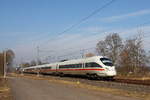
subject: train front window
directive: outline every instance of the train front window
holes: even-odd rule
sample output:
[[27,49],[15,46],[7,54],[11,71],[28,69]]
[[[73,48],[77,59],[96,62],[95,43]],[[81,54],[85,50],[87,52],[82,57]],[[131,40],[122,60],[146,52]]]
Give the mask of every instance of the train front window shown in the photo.
[[109,66],[113,66],[113,64],[111,60],[107,58],[100,58],[101,61],[104,65]]

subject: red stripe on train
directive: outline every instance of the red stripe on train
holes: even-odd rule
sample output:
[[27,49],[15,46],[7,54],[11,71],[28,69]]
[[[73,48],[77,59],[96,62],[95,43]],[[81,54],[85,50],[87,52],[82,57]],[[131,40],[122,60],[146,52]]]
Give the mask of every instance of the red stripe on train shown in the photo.
[[[57,71],[80,71],[87,70],[91,70],[100,71],[104,71],[104,69],[57,69]],[[55,69],[46,69],[48,70],[43,70],[44,72],[47,71],[56,71]]]

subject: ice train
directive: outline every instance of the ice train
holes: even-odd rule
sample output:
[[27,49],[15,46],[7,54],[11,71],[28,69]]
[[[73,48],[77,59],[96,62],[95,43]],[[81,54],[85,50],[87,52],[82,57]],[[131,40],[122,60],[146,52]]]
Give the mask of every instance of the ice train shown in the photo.
[[110,59],[106,57],[102,56],[93,56],[95,57],[91,57],[79,59],[70,60],[66,61],[53,63],[41,65],[35,66],[24,68],[21,69],[22,72],[29,73],[34,73],[53,74],[62,76],[65,75],[83,75],[94,78],[99,77],[104,78],[108,78],[112,79],[112,78],[117,75],[115,67]]

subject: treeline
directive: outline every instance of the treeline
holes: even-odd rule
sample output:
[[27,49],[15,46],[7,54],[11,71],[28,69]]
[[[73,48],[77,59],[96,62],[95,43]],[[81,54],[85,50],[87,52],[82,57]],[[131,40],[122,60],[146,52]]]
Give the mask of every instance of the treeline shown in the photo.
[[[10,50],[6,50],[6,62],[5,62],[7,65],[6,71],[9,72],[13,71],[15,69],[11,66],[13,65],[13,61],[15,57],[15,54],[12,50],[8,49]],[[1,52],[0,55],[0,75],[3,75],[4,71],[4,52]]]
[[[104,40],[99,41],[96,46],[96,50],[98,53],[100,55],[109,57],[113,62],[117,69],[119,75],[123,75],[128,76],[132,75],[139,76],[150,76],[150,51],[144,49],[143,40],[143,38],[139,35],[138,35],[135,37],[129,38],[125,40],[120,37],[119,34],[115,33],[114,33],[107,35],[104,39]],[[33,66],[37,65],[46,64],[39,60],[37,61],[33,60],[30,62],[26,62],[21,64],[20,67],[26,67]],[[95,55],[92,53],[88,53],[84,56],[86,57],[90,57]]]
[[19,66],[24,68],[25,67],[29,67],[38,65],[47,64],[47,63],[40,61],[42,60],[36,60],[38,61],[34,60],[33,60],[30,62],[24,62],[19,65]]
[[96,48],[99,55],[107,56],[107,57],[111,58],[117,68],[118,73],[122,75],[147,75],[149,74],[150,76],[150,67],[149,65],[150,61],[150,57],[148,52],[146,52],[145,48],[144,50],[142,38],[139,34],[137,37],[135,37],[128,39],[124,40],[116,33],[112,33],[114,34],[109,34],[105,39],[98,42]]

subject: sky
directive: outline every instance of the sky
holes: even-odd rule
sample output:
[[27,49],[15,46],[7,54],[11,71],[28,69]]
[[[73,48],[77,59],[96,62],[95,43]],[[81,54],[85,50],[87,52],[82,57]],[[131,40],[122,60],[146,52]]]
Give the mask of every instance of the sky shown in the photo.
[[[69,27],[77,23],[82,19],[86,17],[92,13],[92,12],[101,7],[107,3],[112,0],[0,0],[0,52],[7,49],[11,49],[15,52],[16,56],[16,61],[22,61],[20,60],[29,61],[37,58],[37,45],[41,51],[39,57],[43,59],[50,57],[53,59],[62,59],[68,55],[80,56],[83,49],[91,48],[95,48],[97,42],[104,39],[107,34],[113,33],[117,33],[124,39],[136,36],[138,34],[139,30],[143,32],[144,47],[146,50],[150,50],[150,44],[149,46],[150,41],[149,36],[150,38],[150,5],[149,7],[150,1],[148,0],[114,0],[114,2],[109,5],[83,22],[78,25],[74,27],[70,30],[61,34],[59,34]],[[85,52],[91,52],[90,50]]]

